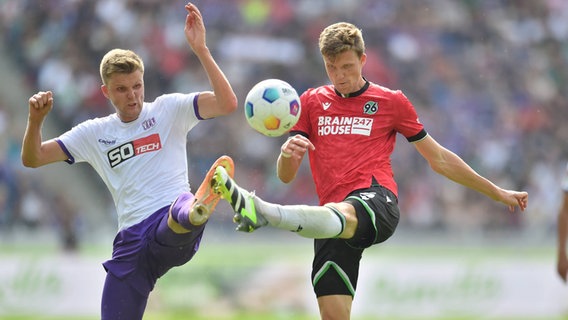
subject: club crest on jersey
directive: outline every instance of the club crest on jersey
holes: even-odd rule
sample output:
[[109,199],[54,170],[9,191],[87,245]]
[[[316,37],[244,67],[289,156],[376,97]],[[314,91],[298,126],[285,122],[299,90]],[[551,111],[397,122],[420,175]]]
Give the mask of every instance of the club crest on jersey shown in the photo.
[[143,130],[147,130],[151,128],[155,125],[156,121],[154,117],[151,118],[146,120],[142,123]]
[[162,147],[159,135],[157,134],[154,134],[128,142],[110,150],[107,155],[111,169],[123,162],[134,157],[135,156],[150,152],[158,151]]
[[378,103],[374,101],[368,101],[363,107],[363,112],[364,114],[373,115],[377,113],[379,108]]

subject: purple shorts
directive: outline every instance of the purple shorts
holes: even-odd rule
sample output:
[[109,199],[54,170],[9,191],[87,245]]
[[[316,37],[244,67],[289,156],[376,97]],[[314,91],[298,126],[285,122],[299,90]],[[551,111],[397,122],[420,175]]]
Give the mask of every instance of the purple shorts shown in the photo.
[[[121,280],[125,281],[143,295],[148,296],[154,287],[157,280],[173,267],[182,265],[189,261],[197,251],[202,237],[205,224],[189,233],[181,234],[176,234],[167,227],[169,205],[158,210],[143,221],[119,232],[114,239],[112,259],[103,263],[105,270]],[[194,198],[192,194],[188,193],[181,196],[177,201],[190,201]]]

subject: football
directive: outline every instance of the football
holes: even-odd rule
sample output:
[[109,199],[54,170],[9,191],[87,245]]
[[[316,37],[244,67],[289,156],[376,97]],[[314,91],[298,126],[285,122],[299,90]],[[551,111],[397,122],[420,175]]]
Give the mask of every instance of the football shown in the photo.
[[291,85],[284,81],[277,79],[267,79],[256,84],[247,94],[244,107],[246,120],[253,129],[262,134],[269,137],[277,137],[282,135],[289,131],[297,122],[300,116],[301,110],[300,99],[296,91]]

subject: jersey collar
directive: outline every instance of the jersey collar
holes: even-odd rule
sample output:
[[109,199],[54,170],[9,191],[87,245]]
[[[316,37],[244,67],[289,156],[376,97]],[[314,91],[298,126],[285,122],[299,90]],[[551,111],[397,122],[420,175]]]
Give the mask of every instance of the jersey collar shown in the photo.
[[363,92],[367,90],[370,84],[368,80],[367,79],[363,77],[363,78],[365,81],[365,83],[363,87],[357,91],[350,93],[343,95],[345,94],[342,94],[334,88],[336,94],[341,97],[346,98],[348,98],[358,96],[362,94]]

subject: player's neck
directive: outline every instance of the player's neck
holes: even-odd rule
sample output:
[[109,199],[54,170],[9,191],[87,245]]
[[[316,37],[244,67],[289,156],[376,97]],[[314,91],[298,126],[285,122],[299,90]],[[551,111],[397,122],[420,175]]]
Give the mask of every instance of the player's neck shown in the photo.
[[358,84],[358,89],[352,92],[345,94],[341,93],[335,89],[336,93],[337,94],[342,97],[345,98],[347,98],[357,96],[363,93],[369,86],[369,82],[363,77],[362,77]]

